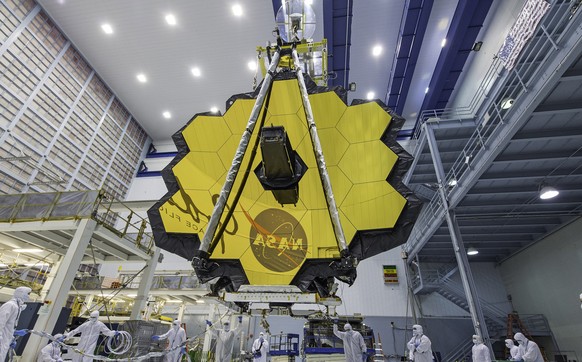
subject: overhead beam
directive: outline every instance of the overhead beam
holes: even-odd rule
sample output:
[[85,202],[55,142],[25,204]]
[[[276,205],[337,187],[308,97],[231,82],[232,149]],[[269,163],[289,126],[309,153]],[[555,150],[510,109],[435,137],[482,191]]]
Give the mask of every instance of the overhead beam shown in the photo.
[[[53,230],[55,231],[47,231],[40,233],[35,232],[31,232],[31,234],[35,234],[41,237],[45,237],[46,238],[62,245],[67,249],[70,245],[73,235],[66,234],[66,232],[64,232],[66,236],[60,235],[59,231]],[[105,255],[99,252],[95,252],[95,259],[102,262],[106,257]],[[92,256],[88,248],[85,252],[85,256]],[[91,263],[93,262],[91,258]]]
[[132,254],[140,257],[144,260],[149,260],[151,256],[138,247],[133,243],[125,239],[118,236],[106,228],[100,225],[95,229],[95,233],[104,239],[114,244],[118,247],[126,251],[128,254]]
[[30,231],[38,231],[61,230],[74,230],[78,228],[80,220],[51,220],[49,221],[41,221],[19,222],[7,223],[9,222],[0,222],[0,232]]

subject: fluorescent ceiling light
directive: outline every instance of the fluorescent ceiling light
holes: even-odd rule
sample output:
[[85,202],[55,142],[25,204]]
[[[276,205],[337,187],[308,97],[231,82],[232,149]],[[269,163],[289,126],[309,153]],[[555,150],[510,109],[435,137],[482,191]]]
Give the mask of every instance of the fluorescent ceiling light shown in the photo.
[[457,180],[454,178],[450,180],[448,184],[449,186],[453,186],[457,185]]
[[137,78],[139,82],[143,83],[147,82],[147,78],[146,78],[145,74],[141,73],[137,75]]
[[20,253],[36,253],[41,252],[44,250],[37,248],[17,248],[12,250],[15,252]]
[[216,107],[211,107],[210,111],[213,113],[217,113],[218,112],[218,108]]
[[237,4],[236,4],[232,6],[232,11],[234,15],[238,17],[242,16],[243,12],[241,5]]
[[169,14],[165,16],[165,19],[168,25],[172,25],[173,26],[177,24],[177,22],[175,16],[173,14]]
[[182,300],[166,300],[166,303],[182,303]]
[[367,97],[368,100],[371,100],[375,98],[375,93],[371,91],[369,92],[368,92],[366,97]]
[[127,294],[127,297],[133,298],[137,297],[137,294]]
[[426,95],[429,91],[429,87],[426,87],[425,92]]
[[381,47],[383,46],[377,45],[373,47],[372,52],[373,56],[374,56],[378,57],[382,52],[383,48]]
[[477,255],[479,252],[476,248],[472,247],[471,247],[467,249],[467,255]]
[[204,300],[196,300],[196,303],[200,304],[204,304],[205,303]]
[[198,67],[194,67],[191,69],[191,73],[196,77],[200,77],[201,75],[201,71]]
[[559,191],[553,187],[549,186],[544,186],[540,191],[540,195],[538,196],[542,199],[550,199],[556,197],[559,193]]
[[257,68],[257,62],[255,61],[249,61],[247,64],[249,69],[253,71],[255,71]]
[[162,114],[165,119],[170,119],[171,117],[171,113],[168,111],[164,111],[163,114]]
[[113,29],[111,25],[109,24],[102,24],[101,27],[103,31],[107,34],[113,34]]
[[441,42],[441,47],[445,47],[447,40],[445,37]]

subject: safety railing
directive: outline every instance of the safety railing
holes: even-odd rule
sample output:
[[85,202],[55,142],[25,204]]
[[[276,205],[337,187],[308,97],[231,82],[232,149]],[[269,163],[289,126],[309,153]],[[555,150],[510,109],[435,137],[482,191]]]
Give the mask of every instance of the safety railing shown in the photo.
[[148,220],[142,217],[121,201],[117,200],[103,191],[100,190],[92,216],[98,223],[120,237],[131,242],[140,249],[152,254],[155,245],[152,233],[146,232],[149,223]]
[[[109,289],[127,288],[132,289],[137,289],[141,281],[141,275],[136,276],[134,275],[125,274],[113,280],[110,278],[95,276],[89,276],[78,278],[75,280],[73,284],[76,290],[95,290],[104,288]],[[188,275],[156,275],[153,279],[151,289],[164,289],[175,290],[200,288],[203,286],[196,276]]]
[[448,362],[454,361],[456,362],[467,361],[470,354],[472,350],[473,344],[472,340],[467,338],[463,338],[459,344],[453,348],[452,348],[450,353],[444,356],[441,360]]
[[9,195],[0,195],[0,222],[10,222],[8,223],[37,221],[74,220],[92,218],[105,228],[111,231],[119,237],[129,241],[138,248],[151,254],[154,243],[153,236],[146,232],[148,221],[103,191],[89,190],[87,191],[55,192],[47,193],[33,193]]
[[[517,59],[515,67],[509,71],[504,68],[503,61],[499,58],[494,59],[476,93],[468,106],[457,109],[445,109],[425,111],[420,114],[414,138],[420,138],[422,131],[421,125],[428,122],[453,122],[463,117],[475,118],[477,126],[463,149],[446,174],[443,185],[453,185],[453,180],[462,185],[463,176],[471,169],[472,162],[486,152],[500,129],[507,121],[532,84],[538,80],[545,69],[545,63],[558,51],[568,29],[580,16],[576,0],[553,0],[548,11],[539,23],[535,33]],[[439,196],[436,192],[435,195],[420,215],[406,245],[406,250],[411,251],[416,243],[420,242],[425,236],[426,232],[437,218],[441,217],[443,212]],[[503,104],[511,100],[512,107],[508,107]]]
[[549,324],[546,318],[543,314],[519,314],[519,317],[523,326],[525,327],[530,334],[535,335],[545,335],[551,333],[551,329]]

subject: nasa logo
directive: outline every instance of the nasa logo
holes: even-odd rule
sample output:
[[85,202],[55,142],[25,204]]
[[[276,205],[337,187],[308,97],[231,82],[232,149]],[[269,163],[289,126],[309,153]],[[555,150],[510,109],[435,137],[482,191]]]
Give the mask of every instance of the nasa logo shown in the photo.
[[270,270],[276,272],[286,272],[294,269],[301,265],[306,256],[307,248],[307,239],[306,234],[301,224],[291,215],[284,211],[276,209],[268,209],[261,212],[253,221],[250,233],[250,238],[251,248],[255,256],[261,265]]

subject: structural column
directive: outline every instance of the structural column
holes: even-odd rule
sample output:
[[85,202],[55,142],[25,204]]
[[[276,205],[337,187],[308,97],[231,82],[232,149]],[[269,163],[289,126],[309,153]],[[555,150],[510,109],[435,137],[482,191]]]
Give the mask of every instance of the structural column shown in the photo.
[[467,257],[462,238],[456,219],[455,211],[449,208],[448,195],[446,191],[448,187],[437,144],[432,128],[425,123],[423,126],[427,139],[438,183],[439,193],[445,212],[445,216],[459,270],[462,283],[474,328],[475,334],[480,336],[491,351],[492,351],[487,328],[476,290],[474,281]]
[[155,246],[154,252],[143,271],[139,285],[137,295],[135,299],[130,318],[130,320],[141,320],[141,311],[145,308],[151,288],[156,269],[160,255],[160,249]]
[[40,298],[41,304],[45,299],[53,283],[57,273],[60,267],[62,258],[59,258],[59,260],[53,264],[53,265],[50,271],[47,276],[42,289],[40,293]]
[[179,308],[179,309],[178,313],[177,318],[182,324],[183,321],[183,317],[185,312],[186,304],[184,303],[182,303]]
[[[73,237],[70,245],[57,270],[51,287],[46,296],[45,301],[49,302],[48,307],[48,313],[39,315],[34,327],[35,331],[44,331],[52,334],[62,309],[65,305],[72,283],[97,224],[93,219],[81,219]],[[38,354],[47,341],[36,335],[32,335],[28,341],[22,357],[22,361],[32,361],[36,360]]]

